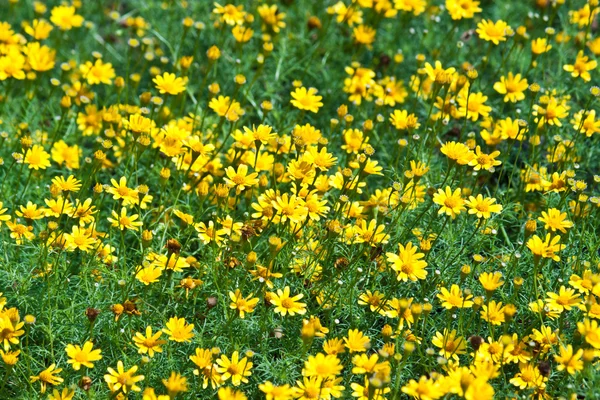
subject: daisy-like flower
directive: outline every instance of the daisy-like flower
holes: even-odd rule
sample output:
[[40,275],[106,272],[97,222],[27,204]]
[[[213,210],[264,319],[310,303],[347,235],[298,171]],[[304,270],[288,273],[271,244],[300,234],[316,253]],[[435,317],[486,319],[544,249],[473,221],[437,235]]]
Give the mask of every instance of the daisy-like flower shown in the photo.
[[76,225],[72,227],[72,233],[64,233],[64,238],[67,250],[71,250],[72,251],[78,249],[82,251],[87,252],[92,249],[97,240],[93,237],[89,231]]
[[52,363],[49,367],[38,374],[38,375],[30,377],[30,382],[34,382],[39,381],[41,385],[41,394],[45,393],[47,389],[47,385],[53,386],[58,385],[65,380],[59,376],[60,372],[62,372],[62,368],[56,368],[56,364]]
[[85,19],[80,15],[76,14],[76,8],[73,6],[57,6],[52,9],[51,14],[50,21],[60,29],[64,31],[70,30],[75,27],[81,27]]
[[531,41],[531,49],[533,54],[535,55],[539,55],[547,52],[551,50],[553,46],[549,44],[547,38],[538,38]]
[[493,87],[497,92],[504,95],[504,102],[511,102],[515,103],[526,98],[524,93],[528,87],[528,83],[526,78],[522,78],[521,74],[512,75],[514,74],[510,71],[507,76],[502,76],[499,82],[496,82]]
[[112,84],[112,79],[116,77],[115,71],[111,63],[104,63],[100,58],[93,63],[89,61],[84,64],[80,65],[80,71],[84,79],[86,79],[88,84],[91,85],[103,84],[110,85]]
[[574,289],[568,288],[561,286],[558,294],[553,292],[547,292],[546,304],[550,309],[555,310],[561,313],[566,310],[567,311],[571,310],[574,307],[581,305],[581,300],[579,296]]
[[290,296],[290,290],[289,286],[286,286],[283,291],[279,288],[276,293],[274,292],[268,292],[268,296],[270,303],[276,306],[274,310],[275,312],[285,317],[287,313],[291,316],[298,314],[302,315],[306,313],[306,304],[298,301],[305,296],[301,293],[295,296]]
[[139,196],[136,190],[132,189],[127,186],[127,180],[125,177],[121,177],[118,181],[111,179],[112,186],[107,188],[106,190],[108,193],[113,195],[113,200],[122,200],[125,207],[131,204],[139,204]]
[[427,76],[433,81],[437,83],[443,84],[448,83],[451,79],[452,75],[456,72],[456,68],[452,67],[444,69],[440,61],[436,60],[433,67],[430,63],[426,62],[424,66],[424,70]]
[[[10,221],[11,217],[9,214],[6,214],[7,208],[3,208],[3,202],[0,201],[0,224],[1,226],[2,222]],[[17,210],[17,215],[22,216],[24,216],[19,213]],[[30,202],[29,201],[27,206],[29,207]],[[31,219],[39,219],[37,218],[28,218]],[[21,206],[22,211],[23,210],[23,206]]]
[[166,72],[162,75],[157,75],[153,80],[157,88],[161,94],[165,94],[176,95],[186,90],[187,78],[178,77],[173,73]]
[[447,142],[441,147],[440,151],[450,159],[460,165],[467,165],[475,156],[471,149],[466,145],[462,143],[453,141],[451,142]]
[[458,361],[459,355],[466,353],[466,343],[464,337],[458,336],[456,330],[449,331],[446,329],[444,329],[443,333],[437,332],[432,340],[432,344],[437,347],[440,348],[439,355],[447,359],[453,359]]
[[598,64],[596,60],[592,60],[590,61],[588,56],[585,56],[583,50],[580,50],[573,65],[568,64],[563,66],[564,70],[571,73],[571,75],[574,79],[578,77],[582,79],[586,82],[588,82],[592,79],[589,71],[592,71],[596,69]]
[[387,243],[390,236],[384,232],[385,228],[384,224],[377,225],[377,221],[373,219],[368,223],[362,218],[357,225],[352,226],[352,232],[354,236],[354,239],[352,243],[366,243],[374,247],[375,247],[382,243],[384,244]]
[[229,291],[229,296],[232,302],[230,304],[230,308],[238,311],[240,318],[244,318],[246,313],[250,313],[254,312],[254,309],[259,302],[259,298],[253,298],[251,294],[247,297],[244,297],[239,289],[234,292]]
[[350,353],[363,352],[367,351],[370,347],[370,340],[369,336],[364,335],[363,332],[357,329],[353,329],[348,331],[348,336],[343,338],[345,345],[348,349]]
[[310,377],[313,376],[317,376],[324,379],[335,378],[343,370],[343,366],[337,356],[333,355],[326,355],[322,353],[317,353],[316,356],[309,356],[304,365],[304,368],[301,375]]
[[37,170],[41,169],[44,170],[50,166],[50,154],[46,152],[42,146],[36,144],[27,150],[25,154],[23,159],[23,163],[28,165],[28,168]]
[[499,325],[505,322],[505,307],[502,306],[502,302],[498,302],[491,300],[488,304],[484,304],[482,308],[481,314],[481,318],[486,321],[493,325]]
[[504,284],[502,277],[503,277],[501,272],[496,271],[492,273],[488,272],[485,272],[480,275],[479,280],[482,286],[486,291],[488,293],[493,293],[497,289]]
[[399,130],[407,130],[418,129],[420,126],[418,119],[415,114],[411,113],[410,114],[405,110],[395,110],[390,116],[390,121],[395,128]]
[[306,110],[315,113],[319,112],[319,108],[323,106],[322,100],[322,96],[316,95],[318,89],[312,88],[307,89],[304,87],[299,87],[294,90],[291,94],[292,100],[290,101],[293,106],[301,110]]
[[472,301],[473,295],[471,294],[464,296],[462,291],[457,284],[453,284],[449,290],[443,287],[440,289],[440,293],[436,296],[441,300],[443,307],[449,310],[455,308],[469,308],[473,306],[474,302]]
[[511,29],[509,25],[505,22],[503,20],[499,20],[495,22],[491,20],[484,20],[478,23],[476,31],[480,38],[486,41],[489,41],[496,45],[498,45],[501,41],[505,41],[507,35]]
[[457,97],[457,101],[459,106],[458,110],[458,114],[473,121],[478,121],[480,117],[488,117],[490,112],[492,111],[492,107],[485,104],[488,99],[488,97],[479,92],[468,92],[464,88]]
[[66,192],[78,192],[81,187],[81,182],[72,175],[69,175],[66,179],[62,176],[58,176],[52,179],[52,184],[56,185],[61,191]]
[[288,384],[277,386],[270,382],[271,381],[267,381],[258,385],[259,388],[265,395],[266,400],[289,400],[293,399],[295,394],[295,390]]
[[231,379],[231,383],[235,386],[238,386],[242,383],[248,383],[247,377],[251,376],[251,370],[253,366],[253,363],[249,361],[247,357],[244,357],[240,359],[238,351],[234,351],[231,356],[231,359],[224,355],[217,359],[215,368],[220,375],[223,382]]
[[445,190],[439,189],[437,193],[435,193],[433,198],[433,202],[441,206],[440,211],[439,209],[438,214],[444,214],[444,213],[454,219],[463,211],[465,210],[464,200],[461,195],[461,188],[454,189],[454,193],[448,185]]
[[235,189],[238,194],[244,190],[249,187],[255,186],[258,182],[258,173],[255,172],[248,174],[248,166],[245,164],[240,164],[237,169],[237,171],[230,165],[225,171],[227,177],[224,180],[227,186]]
[[475,214],[479,218],[490,219],[492,213],[497,214],[501,212],[503,208],[501,204],[495,204],[497,199],[488,197],[484,197],[480,194],[478,194],[477,197],[471,196],[465,202],[466,206],[469,208],[468,213],[471,214]]
[[391,263],[391,267],[397,274],[397,281],[401,280],[405,282],[409,280],[416,281],[419,279],[425,279],[427,275],[427,271],[425,269],[428,263],[422,259],[426,256],[422,253],[418,252],[418,248],[412,244],[411,241],[405,246],[399,243],[398,245],[399,253],[397,254],[390,252],[386,253],[387,261]]
[[136,230],[143,225],[143,222],[139,221],[138,222],[139,214],[127,215],[127,208],[122,206],[120,216],[116,211],[112,210],[112,218],[107,218],[113,227],[117,227],[121,230],[127,229],[130,230]]
[[166,341],[160,339],[163,332],[159,330],[154,334],[151,326],[147,326],[145,331],[145,335],[137,331],[134,337],[133,336],[133,341],[138,348],[138,354],[147,354],[150,358],[154,357],[155,353],[162,353],[162,345],[166,343]]
[[527,246],[533,253],[534,257],[543,258],[550,258],[556,261],[560,261],[560,257],[556,253],[562,250],[567,246],[559,243],[561,238],[557,235],[553,237],[549,232],[544,241],[537,235],[532,236],[527,242]]
[[195,324],[188,324],[184,318],[173,317],[166,323],[166,327],[162,330],[165,334],[169,335],[169,340],[180,342],[190,342],[194,336],[193,329]]
[[476,13],[480,13],[482,10],[479,6],[481,1],[471,0],[446,0],[445,2],[446,8],[448,12],[453,20],[469,19],[473,18]]
[[118,361],[116,370],[110,367],[107,369],[108,373],[103,376],[110,389],[113,393],[121,391],[125,394],[132,391],[138,392],[142,389],[136,384],[146,378],[142,375],[135,375],[139,367],[135,365],[125,372],[124,366],[122,361]]
[[93,343],[90,341],[86,341],[83,347],[76,345],[68,344],[65,350],[69,358],[67,361],[67,363],[71,364],[74,370],[78,371],[83,366],[89,368],[94,368],[93,362],[100,360],[102,358],[100,349],[93,349]]
[[567,213],[566,213],[554,208],[550,208],[547,212],[542,210],[541,216],[537,219],[545,224],[544,228],[553,232],[559,231],[563,233],[563,234],[567,232],[567,229],[573,228],[573,222],[567,219]]
[[583,370],[584,364],[582,360],[583,353],[583,349],[579,349],[575,353],[573,347],[570,343],[569,345],[560,347],[560,354],[554,355],[554,360],[558,363],[557,370],[560,371],[566,370],[570,375],[573,375],[579,371]]

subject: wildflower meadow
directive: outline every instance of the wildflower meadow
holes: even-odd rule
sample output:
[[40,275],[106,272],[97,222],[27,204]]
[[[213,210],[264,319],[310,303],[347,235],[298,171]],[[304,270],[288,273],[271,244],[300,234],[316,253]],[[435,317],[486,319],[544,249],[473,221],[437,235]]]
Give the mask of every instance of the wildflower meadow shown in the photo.
[[600,93],[598,73],[600,8],[599,0],[226,0],[0,0],[0,399],[160,399],[278,400],[383,399],[600,399]]

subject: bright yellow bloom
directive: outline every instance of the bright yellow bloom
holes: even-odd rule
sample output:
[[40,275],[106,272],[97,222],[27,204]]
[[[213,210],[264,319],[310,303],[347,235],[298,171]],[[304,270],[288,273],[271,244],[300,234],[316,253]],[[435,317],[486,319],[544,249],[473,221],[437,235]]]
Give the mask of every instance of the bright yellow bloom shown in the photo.
[[572,66],[568,64],[563,66],[564,70],[571,73],[571,76],[575,78],[579,77],[585,81],[585,82],[589,82],[591,79],[590,71],[596,70],[598,64],[596,60],[589,61],[589,57],[584,55],[582,49],[577,55],[575,62]]
[[137,331],[134,337],[133,336],[133,341],[138,348],[138,354],[148,354],[149,357],[154,357],[155,353],[162,353],[162,345],[167,342],[164,340],[159,340],[163,332],[160,330],[153,334],[152,326],[147,326],[145,331],[145,335]]
[[242,358],[240,359],[238,351],[234,351],[232,354],[230,360],[225,354],[216,360],[216,366],[214,367],[221,376],[223,383],[231,378],[231,382],[234,386],[238,386],[242,383],[248,383],[247,377],[252,376],[251,371],[253,363],[249,361],[247,357]]
[[413,242],[408,242],[406,246],[398,243],[399,254],[391,253],[390,252],[386,253],[387,261],[391,263],[391,267],[397,274],[397,281],[401,280],[405,282],[409,280],[416,281],[419,279],[425,279],[427,275],[427,271],[425,269],[428,263],[422,259],[426,256],[422,253],[418,252],[418,248],[411,243]]
[[190,342],[194,336],[193,329],[195,324],[188,324],[184,318],[173,317],[166,323],[166,327],[162,331],[168,335],[170,340],[178,342]]
[[157,88],[161,94],[165,94],[176,95],[186,90],[187,78],[176,77],[176,74],[166,72],[162,75],[157,75],[153,80]]
[[299,87],[294,90],[291,94],[292,99],[291,104],[295,107],[301,110],[305,110],[310,111],[314,113],[318,112],[319,108],[323,106],[322,100],[322,96],[316,95],[317,91],[315,88],[311,88],[307,89],[304,87]]
[[507,76],[501,76],[500,81],[495,83],[493,87],[497,92],[504,95],[504,102],[511,102],[515,103],[526,98],[524,93],[528,87],[528,83],[526,78],[522,78],[520,74],[513,75],[510,71]]
[[77,371],[83,366],[89,368],[94,368],[93,362],[100,360],[102,358],[100,349],[93,349],[93,343],[90,341],[86,341],[83,347],[76,345],[68,344],[66,347],[66,352],[69,358],[66,363],[72,364],[73,369]]
[[56,368],[56,364],[52,363],[48,368],[41,372],[36,376],[30,376],[30,382],[34,382],[39,381],[41,385],[41,393],[46,393],[47,385],[51,385],[53,386],[58,385],[64,381],[64,379],[57,375],[62,371],[62,368]]
[[136,384],[146,378],[142,375],[134,375],[138,369],[135,365],[125,372],[124,366],[122,361],[118,361],[116,370],[110,367],[107,369],[108,373],[103,376],[110,389],[113,393],[121,391],[125,394],[128,392],[133,391],[139,392],[142,389]]
[[440,211],[439,209],[438,214],[444,214],[444,213],[454,219],[465,209],[464,203],[465,204],[464,200],[461,195],[461,188],[454,189],[454,193],[448,185],[445,190],[439,189],[437,193],[435,193],[433,198],[433,202],[441,206]]
[[286,286],[283,291],[279,288],[276,293],[272,292],[268,292],[268,296],[270,303],[276,306],[274,310],[275,312],[285,317],[287,313],[291,316],[298,314],[302,315],[306,313],[306,304],[298,301],[305,296],[301,293],[295,296],[290,296],[290,290],[289,286]]
[[507,23],[502,20],[499,20],[495,22],[491,20],[484,20],[478,23],[476,31],[480,38],[486,41],[489,41],[496,45],[498,45],[501,41],[505,41],[508,33],[511,28]]

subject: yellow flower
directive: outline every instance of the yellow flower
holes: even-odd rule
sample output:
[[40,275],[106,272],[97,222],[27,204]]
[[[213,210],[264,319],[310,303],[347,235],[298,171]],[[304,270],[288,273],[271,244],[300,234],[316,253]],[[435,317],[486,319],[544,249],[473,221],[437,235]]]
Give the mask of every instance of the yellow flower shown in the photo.
[[253,298],[251,294],[247,297],[245,299],[238,288],[235,292],[229,292],[229,296],[232,302],[230,304],[230,308],[238,311],[240,318],[244,318],[246,313],[252,313],[259,300],[258,298]]
[[120,215],[115,211],[111,210],[112,218],[107,218],[113,227],[117,227],[121,230],[127,229],[132,230],[136,230],[143,225],[143,221],[137,221],[139,214],[127,215],[127,208],[122,206]]
[[462,336],[457,336],[456,330],[449,331],[446,329],[444,329],[443,333],[437,332],[432,340],[432,344],[437,347],[440,348],[439,355],[447,359],[451,359],[458,360],[458,356],[465,353],[466,345],[465,340]]
[[454,193],[448,185],[445,190],[439,189],[437,193],[435,193],[433,198],[433,202],[441,206],[440,211],[439,209],[438,214],[444,214],[444,213],[454,219],[463,211],[465,210],[464,201],[461,195],[461,188],[454,189]]
[[569,374],[573,375],[579,371],[583,370],[584,364],[582,360],[583,353],[583,349],[579,349],[575,354],[573,347],[570,343],[569,345],[560,347],[560,354],[554,355],[554,360],[558,363],[557,370],[560,371],[566,370]]
[[244,164],[240,164],[236,171],[233,167],[229,166],[225,171],[227,177],[223,179],[227,185],[232,188],[235,188],[237,193],[240,193],[248,187],[251,187],[257,185],[259,180],[257,178],[259,174],[255,172],[248,174],[248,165]]
[[475,156],[475,155],[468,146],[462,143],[458,142],[451,141],[443,144],[440,150],[446,156],[451,160],[455,161],[458,165],[464,165],[468,164]]
[[186,392],[188,389],[187,379],[180,374],[175,372],[171,372],[171,374],[168,379],[163,379],[162,381],[166,388],[169,394],[169,398],[175,398],[179,393]]
[[306,313],[306,303],[297,302],[305,296],[301,293],[295,296],[290,296],[290,287],[286,286],[283,291],[279,288],[276,293],[274,292],[268,292],[268,298],[271,304],[276,305],[274,312],[286,316],[287,313],[291,316],[298,314],[302,315]]
[[565,234],[568,228],[569,229],[573,227],[573,223],[567,219],[567,213],[563,213],[559,210],[554,208],[550,208],[547,212],[543,211],[541,216],[537,219],[545,224],[545,229],[554,232],[558,230]]
[[264,24],[268,26],[273,32],[278,33],[280,32],[280,29],[285,28],[286,24],[283,20],[285,19],[286,15],[284,12],[281,12],[276,4],[271,5],[263,4],[258,7],[257,10]]
[[348,331],[348,336],[343,338],[345,345],[348,349],[350,353],[363,352],[367,351],[370,347],[370,338],[357,329],[352,329]]
[[473,159],[469,163],[469,165],[474,167],[474,170],[478,171],[482,169],[492,172],[494,167],[503,164],[494,158],[498,157],[500,155],[500,151],[495,151],[489,154],[482,153],[480,146],[477,146],[475,152]]
[[229,25],[242,24],[244,20],[246,14],[243,10],[243,5],[236,6],[231,4],[223,6],[215,2],[215,8],[213,9],[213,13],[219,15],[222,21]]
[[149,357],[154,357],[155,353],[162,353],[162,347],[160,346],[167,342],[159,339],[163,332],[159,331],[153,334],[152,326],[147,326],[145,331],[145,335],[137,331],[133,339],[134,343],[138,348],[138,354],[148,354]]
[[159,75],[154,78],[153,81],[161,94],[165,94],[176,95],[186,90],[187,78],[176,77],[176,75],[172,73],[165,72],[163,75]]
[[125,372],[124,366],[122,361],[118,361],[116,370],[110,367],[107,369],[108,373],[103,376],[112,393],[121,391],[125,394],[129,391],[134,391],[138,392],[142,389],[136,384],[146,378],[142,375],[134,375],[139,368],[135,365]]
[[531,41],[531,45],[532,53],[536,55],[539,55],[544,53],[547,52],[552,49],[552,45],[548,44],[548,42],[546,38],[538,38]]
[[448,12],[453,20],[468,19],[473,18],[476,13],[480,13],[482,10],[479,6],[480,2],[473,0],[446,0],[445,2],[446,8]]
[[494,291],[504,284],[504,282],[502,279],[502,273],[497,271],[493,273],[484,272],[480,275],[479,280],[483,288],[489,293]]
[[359,25],[353,29],[353,34],[355,43],[360,44],[364,44],[367,48],[371,49],[373,44],[375,40],[376,30],[370,26],[364,25]]
[[76,14],[76,9],[72,6],[57,6],[52,9],[51,14],[50,21],[62,30],[70,30],[75,27],[81,27],[85,19],[80,15]]
[[550,309],[555,310],[561,313],[565,310],[569,311],[574,307],[581,305],[581,301],[578,294],[576,294],[574,290],[570,288],[565,288],[565,286],[561,286],[558,294],[551,292],[547,292],[546,304]]
[[316,95],[317,91],[315,88],[311,88],[307,89],[304,87],[300,87],[295,89],[295,91],[291,92],[292,99],[291,104],[295,107],[301,110],[305,110],[310,111],[314,113],[318,112],[319,108],[323,106],[322,100],[322,96]]
[[184,318],[173,317],[166,323],[166,327],[162,331],[168,335],[170,340],[178,342],[190,342],[194,335],[192,331],[194,327],[194,324],[188,324]]
[[575,78],[579,77],[585,81],[585,82],[589,82],[591,80],[591,76],[589,72],[595,70],[598,64],[596,60],[589,61],[589,57],[584,55],[583,50],[580,50],[573,65],[568,64],[563,66],[564,70],[571,73],[571,76]]
[[450,291],[443,287],[440,289],[440,293],[436,295],[441,301],[443,307],[449,310],[455,307],[458,308],[469,308],[473,306],[473,301],[470,300],[474,297],[471,294],[464,296],[462,291],[457,284],[452,284]]
[[600,349],[600,328],[596,320],[592,320],[585,318],[582,322],[578,322],[577,325],[578,332],[582,335],[586,342],[596,349]]
[[225,354],[215,361],[217,365],[214,367],[221,376],[223,382],[224,382],[231,378],[231,382],[234,386],[238,386],[242,383],[248,383],[247,377],[252,376],[251,371],[253,363],[249,361],[247,357],[242,358],[240,359],[238,351],[234,351],[229,359]]
[[550,258],[556,261],[560,261],[560,257],[554,253],[563,250],[566,246],[560,243],[560,236],[557,235],[553,237],[549,232],[544,241],[536,234],[527,241],[527,246],[532,252],[535,257]]
[[480,38],[486,41],[489,41],[496,45],[497,45],[502,41],[506,41],[506,36],[510,30],[510,26],[505,22],[503,20],[499,20],[495,22],[491,20],[484,20],[478,23],[476,31]]
[[73,369],[77,371],[83,366],[90,368],[94,368],[93,362],[100,360],[102,358],[100,349],[93,349],[93,344],[91,341],[87,341],[84,345],[83,348],[78,345],[74,345],[70,344],[66,346],[66,352],[69,358],[66,363],[72,364]]
[[496,204],[496,198],[484,197],[480,194],[478,194],[477,197],[471,196],[465,202],[468,208],[469,208],[468,213],[471,214],[475,214],[479,218],[490,219],[492,212],[497,214],[501,212],[503,207],[499,204]]
[[420,15],[425,11],[427,4],[426,0],[394,0],[394,5],[395,9],[404,11],[411,12],[416,16]]
[[398,243],[399,254],[391,253],[390,252],[386,253],[387,261],[391,263],[391,267],[397,274],[397,281],[401,280],[405,282],[409,280],[414,281],[421,279],[425,279],[427,275],[427,271],[425,269],[428,263],[422,259],[426,256],[422,253],[418,252],[418,248],[411,243],[413,242],[408,242],[406,246]]
[[112,80],[116,75],[113,67],[111,63],[103,63],[102,59],[97,59],[94,64],[89,61],[84,64],[80,65],[80,72],[90,85],[103,84],[110,85],[112,84]]
[[458,110],[458,114],[473,121],[478,121],[480,116],[487,117],[492,110],[493,109],[485,104],[488,98],[480,92],[473,93],[463,89],[459,94],[457,99],[459,107]]
[[504,314],[505,307],[502,306],[502,302],[497,302],[492,300],[487,304],[483,305],[481,313],[481,318],[486,321],[493,325],[499,325],[505,322],[505,312]]
[[500,81],[495,83],[493,87],[497,92],[504,95],[504,102],[511,102],[515,103],[525,98],[524,92],[528,87],[528,83],[526,78],[522,78],[520,74],[513,75],[510,71],[507,76],[501,76]]
[[418,122],[418,118],[413,113],[409,114],[406,110],[395,110],[390,116],[390,121],[396,129],[401,130],[406,130],[417,129],[420,127],[420,123]]
[[43,170],[50,166],[50,154],[46,152],[42,146],[38,145],[34,145],[27,150],[24,156],[23,162],[28,165],[28,168],[37,170],[41,169]]
[[36,376],[31,376],[29,381],[34,382],[39,381],[41,385],[41,393],[45,393],[48,385],[56,386],[64,381],[64,379],[57,375],[62,371],[62,368],[56,368],[56,364],[52,363],[48,368],[41,372]]

